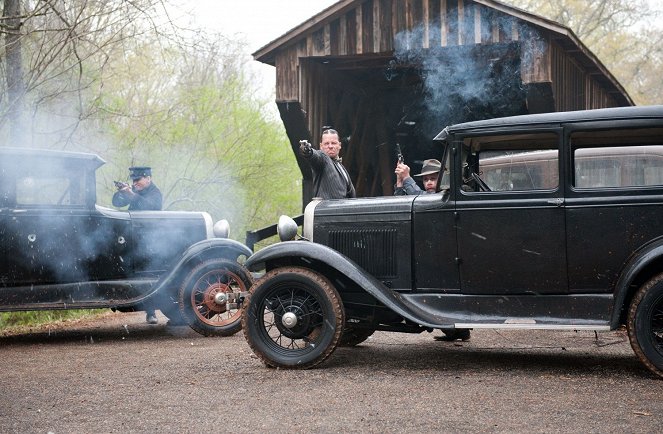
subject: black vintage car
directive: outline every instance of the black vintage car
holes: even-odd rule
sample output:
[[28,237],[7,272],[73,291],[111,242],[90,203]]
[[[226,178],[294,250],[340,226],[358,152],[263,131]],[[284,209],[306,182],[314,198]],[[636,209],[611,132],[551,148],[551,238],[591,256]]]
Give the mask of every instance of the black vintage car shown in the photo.
[[[243,305],[244,334],[254,352],[269,366],[306,369],[324,361],[338,345],[356,345],[377,330],[401,332],[444,331],[489,328],[569,330],[613,330],[625,324],[636,356],[655,374],[663,377],[663,105],[522,116],[466,123],[445,128],[435,139],[445,173],[439,180],[438,194],[310,202],[305,211],[302,240],[277,243],[254,254],[245,264],[252,270],[266,270],[266,274],[254,284],[251,297]],[[293,238],[297,226],[284,217],[278,226],[283,240]]]
[[140,211],[119,211],[97,205],[95,171],[105,162],[94,154],[0,147],[0,311],[94,308],[113,308],[124,311],[142,310],[148,305],[157,307],[168,317],[177,322],[185,321],[195,330],[205,335],[228,335],[237,332],[241,326],[238,296],[252,285],[252,276],[237,260],[251,255],[252,251],[242,244],[227,238],[228,228],[226,220],[213,225],[210,215],[204,212]]

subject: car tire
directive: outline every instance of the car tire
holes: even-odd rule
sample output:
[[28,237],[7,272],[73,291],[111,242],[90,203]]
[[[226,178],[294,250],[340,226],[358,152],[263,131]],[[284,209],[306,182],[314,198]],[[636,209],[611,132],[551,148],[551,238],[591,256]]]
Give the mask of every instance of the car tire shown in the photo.
[[340,296],[328,279],[316,272],[300,267],[283,267],[271,271],[257,281],[243,306],[242,324],[245,337],[249,345],[257,356],[268,366],[281,368],[304,369],[314,367],[328,358],[337,347],[342,333],[345,316]]
[[241,309],[223,300],[223,296],[229,293],[244,293],[248,292],[253,282],[251,274],[240,263],[218,258],[203,262],[188,272],[178,292],[178,303],[182,317],[192,329],[205,336],[230,336],[238,332],[241,328]]
[[631,303],[628,313],[628,321],[627,326],[630,343],[637,357],[648,369],[656,375],[663,378],[663,274],[660,274],[650,280],[639,289]]
[[343,330],[339,344],[340,347],[353,347],[358,345],[365,341],[375,333],[375,329],[367,329],[361,328],[345,327],[345,329]]

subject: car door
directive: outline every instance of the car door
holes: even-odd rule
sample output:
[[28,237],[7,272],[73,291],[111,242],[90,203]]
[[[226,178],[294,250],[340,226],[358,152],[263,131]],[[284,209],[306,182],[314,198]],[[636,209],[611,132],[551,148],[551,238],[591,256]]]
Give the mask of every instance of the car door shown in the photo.
[[12,179],[15,193],[12,207],[4,212],[4,227],[3,247],[7,253],[5,272],[13,286],[29,285],[78,283],[125,278],[131,270],[131,258],[127,255],[125,239],[130,237],[130,222],[128,213],[113,213],[124,214],[124,218],[99,212],[94,205],[95,178],[92,169],[80,164],[61,162],[48,164],[48,168],[40,169],[38,165],[18,171]]
[[574,293],[612,293],[626,263],[631,260],[650,243],[663,237],[663,227],[661,223],[661,204],[663,200],[663,127],[660,120],[625,119],[606,122],[594,122],[578,123],[569,128],[569,153],[571,181],[567,187],[567,207],[569,281],[570,291]]
[[458,242],[458,259],[462,292],[469,294],[555,294],[567,292],[565,220],[563,195],[559,175],[560,168],[559,153],[561,134],[555,129],[532,132],[519,131],[503,133],[499,131],[464,137],[456,143],[455,161],[456,223]]

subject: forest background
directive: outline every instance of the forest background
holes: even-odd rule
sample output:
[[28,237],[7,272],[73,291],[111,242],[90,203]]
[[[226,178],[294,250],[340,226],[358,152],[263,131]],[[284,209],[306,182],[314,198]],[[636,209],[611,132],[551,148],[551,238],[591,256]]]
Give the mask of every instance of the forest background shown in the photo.
[[[129,165],[151,165],[165,197],[165,210],[206,210],[216,219],[225,218],[231,222],[234,237],[242,242],[245,230],[274,223],[280,214],[297,215],[301,210],[301,177],[275,106],[273,88],[266,93],[242,35],[225,35],[195,24],[195,13],[186,21],[187,7],[195,9],[196,3],[173,0],[2,0],[0,83],[6,90],[0,94],[0,144],[96,152],[108,162],[99,172],[99,203],[109,205],[113,179],[125,179]],[[663,103],[663,81],[660,74],[663,60],[663,29],[658,23],[662,17],[659,3],[645,0],[556,0],[508,0],[504,1],[569,26],[621,82],[637,104]],[[235,2],[217,1],[214,15],[239,22],[257,19],[240,13]],[[257,11],[261,0],[246,1]],[[320,1],[320,10],[333,2]]]
[[[94,152],[108,162],[98,172],[98,203],[107,206],[114,191],[112,180],[126,178],[130,165],[152,165],[155,181],[164,193],[164,209],[208,211],[214,219],[229,219],[233,238],[243,242],[245,231],[274,223],[281,214],[296,215],[301,212],[301,175],[275,107],[273,86],[267,93],[250,56],[248,41],[240,35],[227,34],[195,24],[195,14],[186,20],[187,12],[197,3],[178,0],[3,0],[0,27],[0,146],[18,146]],[[502,0],[506,3],[539,14],[569,27],[615,76],[638,105],[663,104],[663,49],[662,2],[655,0]],[[246,0],[241,8],[251,8],[252,14],[241,12],[236,2],[220,1],[213,3],[220,14],[235,21],[252,20],[261,8],[253,6],[269,0]],[[320,1],[320,11],[334,2]],[[268,17],[275,23],[279,17]]]

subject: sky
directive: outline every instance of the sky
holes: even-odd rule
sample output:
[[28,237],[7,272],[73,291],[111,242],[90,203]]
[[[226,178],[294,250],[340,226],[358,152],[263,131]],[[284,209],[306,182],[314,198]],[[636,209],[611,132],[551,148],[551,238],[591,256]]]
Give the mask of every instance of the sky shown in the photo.
[[195,16],[198,24],[206,28],[218,31],[230,37],[235,36],[246,40],[252,53],[290,30],[338,1],[338,0],[197,0],[191,2],[192,7],[191,11]]
[[[220,33],[232,39],[244,41],[247,45],[247,53],[251,54],[328,7],[338,2],[338,0],[190,0],[184,3],[183,10],[190,12],[195,24],[207,30]],[[260,95],[271,96],[275,87],[275,71],[274,67],[252,60],[248,63],[260,81]]]

